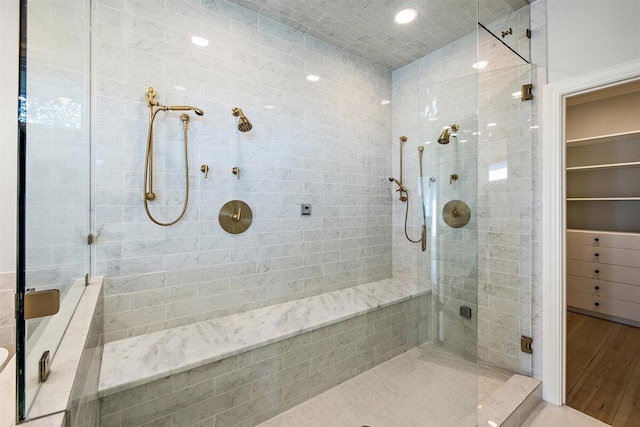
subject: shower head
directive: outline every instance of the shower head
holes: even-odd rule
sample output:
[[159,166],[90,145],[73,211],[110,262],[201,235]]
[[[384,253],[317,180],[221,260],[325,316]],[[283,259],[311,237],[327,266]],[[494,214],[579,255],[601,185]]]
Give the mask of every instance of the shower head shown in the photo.
[[450,128],[453,132],[457,132],[459,130],[459,126],[457,124],[453,124],[445,129],[440,135],[437,142],[444,145],[449,144],[450,140],[451,134],[449,131]]
[[397,184],[401,191],[406,192],[408,191],[406,189],[398,180],[391,176],[388,177],[388,178],[390,182],[394,182]]
[[204,111],[196,107],[190,106],[170,106],[162,108],[166,110],[179,111],[194,111],[198,116],[202,116],[204,115]]
[[235,117],[239,117],[238,128],[239,132],[247,132],[251,130],[252,128],[252,124],[244,114],[241,108],[235,107],[232,110],[232,115]]

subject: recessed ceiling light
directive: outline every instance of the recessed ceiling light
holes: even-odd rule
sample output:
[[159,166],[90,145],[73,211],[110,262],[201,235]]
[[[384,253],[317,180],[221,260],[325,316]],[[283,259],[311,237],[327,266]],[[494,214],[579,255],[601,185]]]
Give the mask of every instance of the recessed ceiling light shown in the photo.
[[411,22],[414,21],[417,16],[417,12],[416,10],[411,8],[407,8],[407,9],[400,10],[395,16],[395,22],[399,24],[406,24]]
[[381,103],[380,101],[381,105],[387,105],[391,103],[391,101],[389,100],[383,99],[385,100],[382,100]]
[[65,103],[73,101],[69,98],[63,97],[59,97],[58,99],[59,101]]
[[191,39],[192,43],[198,46],[205,47],[209,45],[209,41],[207,39],[197,36],[193,35]]
[[174,89],[180,91],[184,91],[187,89],[183,86],[182,86],[176,85],[178,86],[174,86]]
[[497,123],[489,123],[488,122],[487,127],[493,127],[497,126]]
[[274,109],[274,106],[272,105],[265,105],[265,107],[263,108],[268,109]]
[[320,79],[321,78],[315,75],[309,75],[306,77],[308,81],[315,82],[319,81]]
[[476,69],[480,69],[485,68],[488,64],[488,62],[483,60],[473,64],[472,67]]

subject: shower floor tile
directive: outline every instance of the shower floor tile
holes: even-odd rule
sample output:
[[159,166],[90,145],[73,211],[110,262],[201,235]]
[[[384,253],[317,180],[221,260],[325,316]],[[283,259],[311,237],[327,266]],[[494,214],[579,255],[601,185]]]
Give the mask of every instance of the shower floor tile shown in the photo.
[[261,424],[260,427],[298,427],[302,426],[319,427],[421,427],[440,426],[471,427],[477,424],[476,416],[477,406],[508,379],[509,375],[449,355],[418,349],[413,349]]

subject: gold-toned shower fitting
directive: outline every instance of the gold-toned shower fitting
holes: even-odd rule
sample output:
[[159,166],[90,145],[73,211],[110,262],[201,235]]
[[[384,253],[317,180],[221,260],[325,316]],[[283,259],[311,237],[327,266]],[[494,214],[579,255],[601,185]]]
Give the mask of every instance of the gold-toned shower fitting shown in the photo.
[[235,107],[233,108],[232,109],[232,115],[235,117],[239,117],[238,128],[239,132],[247,132],[251,130],[252,129],[252,125],[250,121],[248,119],[243,112],[241,108]]
[[204,111],[196,107],[183,105],[177,106],[166,106],[159,103],[156,99],[156,90],[152,87],[148,87],[145,93],[147,106],[149,110],[149,119],[144,172],[144,189],[143,202],[146,213],[150,220],[156,224],[162,226],[169,226],[174,224],[181,220],[185,215],[189,199],[189,173],[188,150],[188,128],[190,116],[185,113],[180,115],[180,119],[183,125],[183,139],[185,166],[185,198],[181,212],[175,220],[168,222],[161,222],[154,218],[150,211],[148,202],[156,200],[156,195],[153,189],[153,175],[154,157],[153,152],[154,148],[153,125],[157,114],[161,111],[193,111],[200,116],[204,115]]
[[[406,204],[405,209],[404,232],[405,237],[412,243],[421,243],[421,250],[426,252],[426,214],[424,206],[424,202],[422,207],[423,221],[421,228],[421,236],[419,240],[414,240],[409,237],[407,227],[410,198],[407,190],[402,183],[403,169],[403,144],[409,139],[405,136],[401,136],[399,139],[400,143],[400,182],[393,177],[389,177],[389,181],[396,183],[399,188],[395,191],[400,192],[400,201],[405,202]],[[418,146],[419,163],[420,171],[420,183],[423,194],[424,194],[424,189],[422,181],[423,177],[422,159],[424,150],[424,146]]]
[[451,134],[449,130],[451,129],[452,132],[457,132],[459,129],[459,125],[455,124],[453,124],[444,129],[442,133],[440,135],[437,142],[440,144],[445,145],[449,143],[450,141]]
[[403,184],[403,144],[407,142],[408,138],[405,136],[399,136],[400,154],[400,166],[399,177],[400,175],[399,181],[396,181],[399,187],[399,189],[395,191],[400,192],[399,197],[399,201],[406,202],[408,199],[408,193],[406,189]]

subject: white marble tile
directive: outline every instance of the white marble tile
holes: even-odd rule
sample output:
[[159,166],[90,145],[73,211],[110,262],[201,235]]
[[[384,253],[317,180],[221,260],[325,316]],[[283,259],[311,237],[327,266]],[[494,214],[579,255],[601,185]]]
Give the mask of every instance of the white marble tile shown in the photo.
[[243,352],[351,318],[361,314],[409,299],[417,294],[416,284],[395,279],[381,281],[242,313],[110,343],[105,346],[100,385],[100,396],[102,397],[161,378],[201,366]]

